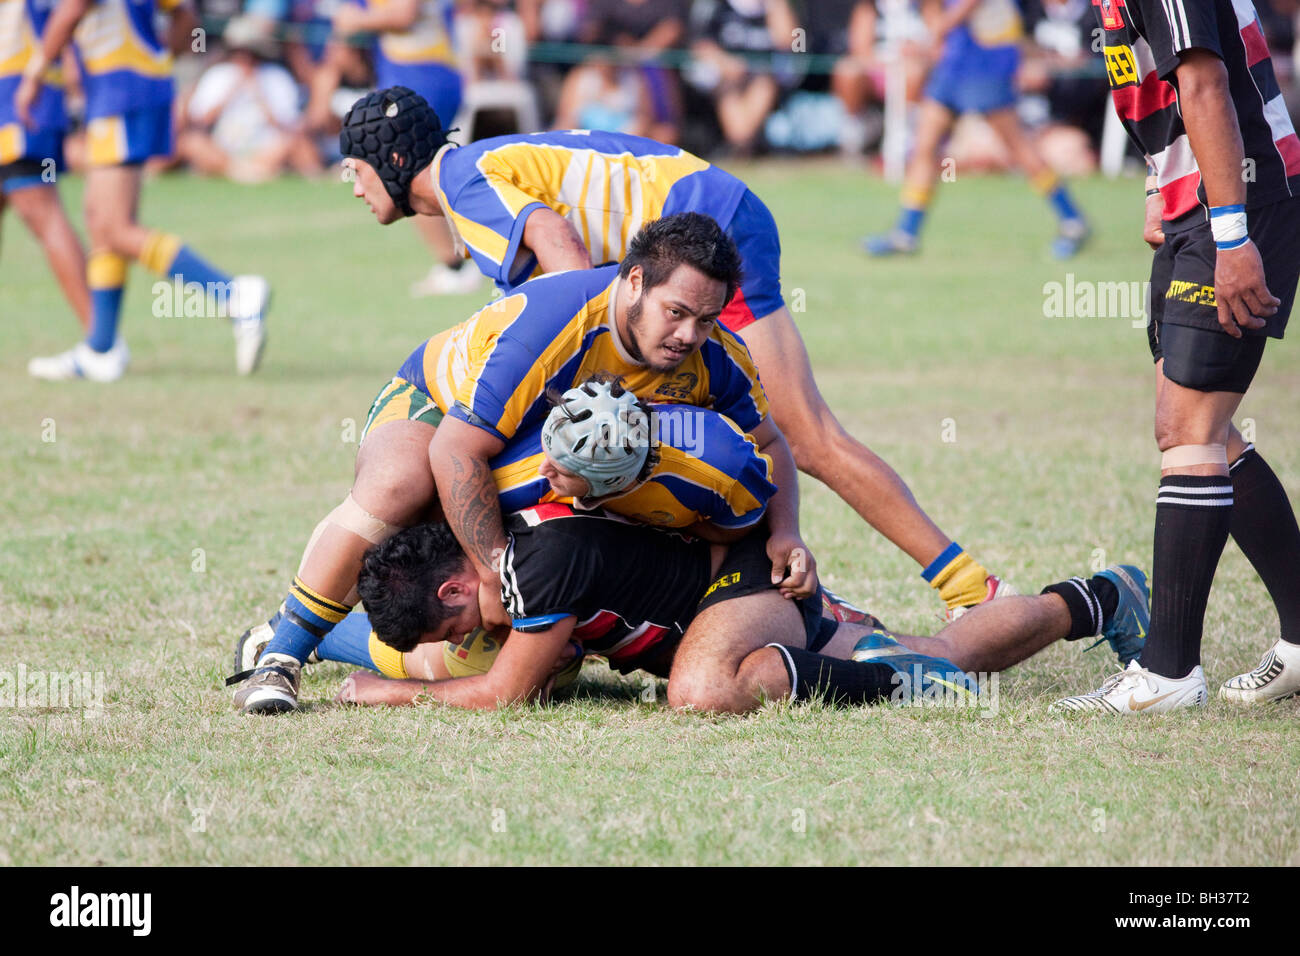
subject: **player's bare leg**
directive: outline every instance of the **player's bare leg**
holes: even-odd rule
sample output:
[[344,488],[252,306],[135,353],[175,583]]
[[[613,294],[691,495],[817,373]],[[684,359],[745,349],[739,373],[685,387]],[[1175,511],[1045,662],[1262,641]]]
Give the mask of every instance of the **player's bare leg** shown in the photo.
[[902,206],[896,227],[889,233],[870,237],[864,241],[864,249],[874,257],[915,251],[922,222],[930,202],[934,185],[939,173],[941,145],[952,129],[956,116],[954,112],[933,99],[924,99],[920,107],[913,151],[906,167],[900,201]]
[[16,190],[0,200],[0,211],[6,199],[18,213],[31,233],[38,241],[44,250],[51,269],[83,329],[88,329],[90,320],[90,297],[86,282],[86,261],[81,242],[64,209],[57,190],[50,186],[38,185]]
[[358,452],[354,482],[348,497],[318,525],[305,550],[299,569],[274,625],[274,632],[252,674],[238,673],[227,683],[248,679],[235,696],[235,705],[246,713],[276,713],[296,709],[299,667],[359,601],[356,587],[363,557],[368,548],[384,541],[409,524],[427,516],[436,500],[436,487],[428,462],[428,447],[435,431],[434,426],[411,420],[397,420],[370,431]]
[[1086,222],[1075,207],[1059,177],[1047,164],[1036,146],[1029,138],[1014,108],[1008,107],[985,114],[985,119],[1002,141],[1016,164],[1024,172],[1034,189],[1050,201],[1058,217],[1058,236],[1053,245],[1053,253],[1058,258],[1067,258],[1075,254],[1082,246],[1089,234]]
[[[909,488],[892,467],[844,429],[819,392],[803,342],[788,310],[784,307],[744,328],[743,335],[761,375],[775,422],[787,438],[798,468],[828,485],[871,526],[927,570],[954,545],[918,504]],[[978,603],[989,595],[988,572],[974,561],[965,563],[959,548],[927,579],[938,589],[950,610]]]

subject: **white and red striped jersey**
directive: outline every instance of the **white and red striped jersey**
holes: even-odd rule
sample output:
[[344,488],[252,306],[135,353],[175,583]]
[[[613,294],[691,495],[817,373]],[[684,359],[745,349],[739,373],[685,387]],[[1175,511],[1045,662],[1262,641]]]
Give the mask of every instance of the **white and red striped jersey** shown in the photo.
[[1199,170],[1184,127],[1175,76],[1182,52],[1204,48],[1223,59],[1229,79],[1229,91],[1238,120],[1244,149],[1248,210],[1300,195],[1300,143],[1283,102],[1257,12],[1250,0],[1092,0],[1104,33],[1104,56],[1116,110],[1128,133],[1155,169],[1164,202],[1167,231],[1177,231],[1208,221],[1208,205]]

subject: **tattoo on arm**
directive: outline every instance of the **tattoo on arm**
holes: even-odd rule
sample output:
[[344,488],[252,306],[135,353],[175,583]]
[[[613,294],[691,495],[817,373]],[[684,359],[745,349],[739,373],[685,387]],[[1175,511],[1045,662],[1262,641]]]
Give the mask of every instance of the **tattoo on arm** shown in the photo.
[[505,544],[505,533],[496,490],[487,463],[477,458],[451,455],[449,460],[454,469],[453,483],[444,508],[447,521],[473,562],[481,567],[494,568],[496,555]]

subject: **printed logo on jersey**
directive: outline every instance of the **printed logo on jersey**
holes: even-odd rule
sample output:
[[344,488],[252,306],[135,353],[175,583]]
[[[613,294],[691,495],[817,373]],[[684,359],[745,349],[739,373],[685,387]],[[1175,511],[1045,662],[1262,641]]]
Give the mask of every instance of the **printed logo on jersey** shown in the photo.
[[1106,64],[1109,82],[1112,88],[1118,88],[1132,84],[1137,84],[1138,78],[1132,48],[1126,45],[1108,45],[1104,46],[1104,57]]
[[1093,4],[1099,7],[1103,26],[1107,30],[1119,30],[1124,29],[1125,25],[1120,12],[1120,8],[1123,4],[1123,0],[1092,0]]
[[699,381],[698,375],[691,372],[678,373],[672,380],[665,382],[658,387],[654,394],[670,400],[687,401],[691,398]]

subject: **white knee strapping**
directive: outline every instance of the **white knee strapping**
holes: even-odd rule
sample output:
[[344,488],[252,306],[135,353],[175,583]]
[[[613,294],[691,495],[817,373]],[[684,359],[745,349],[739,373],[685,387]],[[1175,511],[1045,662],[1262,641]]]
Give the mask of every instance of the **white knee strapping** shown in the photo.
[[1162,454],[1161,466],[1162,470],[1206,464],[1227,465],[1226,445],[1219,444],[1209,445],[1183,445],[1170,448]]

